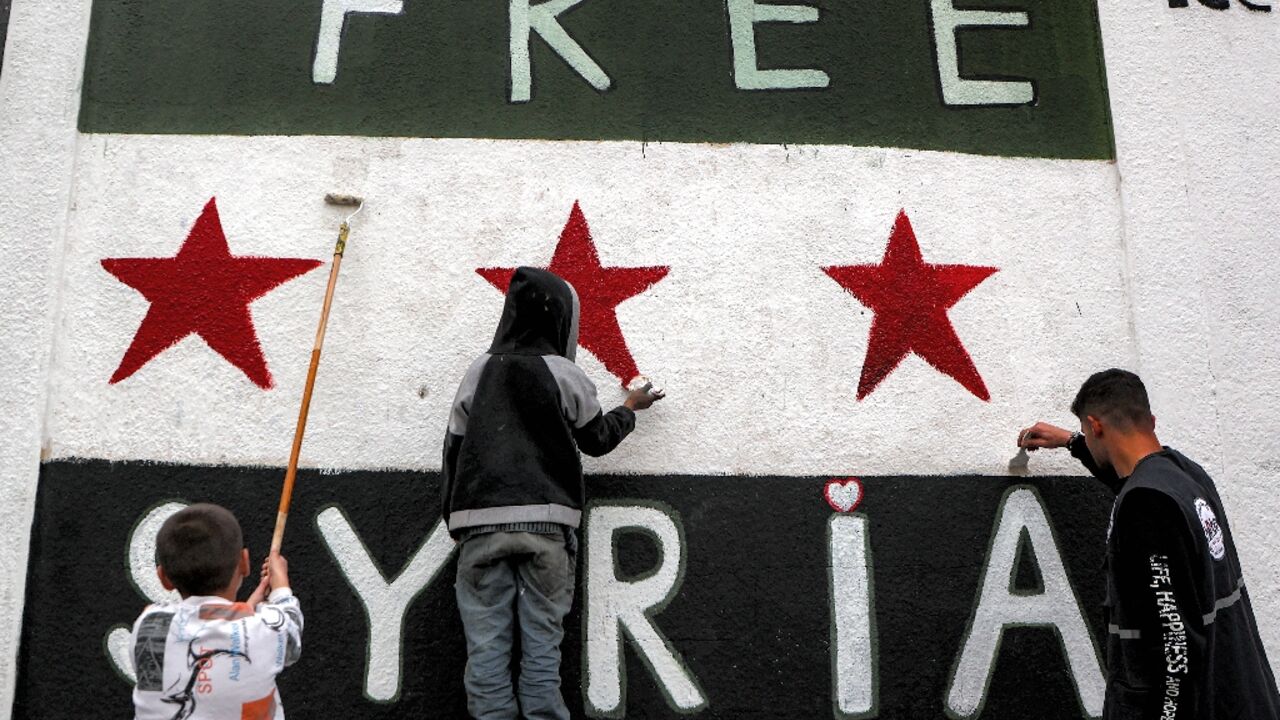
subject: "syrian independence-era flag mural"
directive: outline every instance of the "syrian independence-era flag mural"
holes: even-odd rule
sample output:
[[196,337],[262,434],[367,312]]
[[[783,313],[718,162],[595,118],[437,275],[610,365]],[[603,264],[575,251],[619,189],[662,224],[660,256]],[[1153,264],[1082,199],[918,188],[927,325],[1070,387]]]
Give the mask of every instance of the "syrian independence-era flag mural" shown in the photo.
[[564,688],[576,718],[1088,718],[1102,711],[1100,559],[1110,498],[1061,455],[1012,464],[1016,428],[1041,416],[1058,419],[1088,372],[1131,360],[1116,169],[1096,10],[1091,0],[973,6],[948,0],[800,5],[583,0],[440,3],[363,0],[293,2],[95,0],[89,34],[42,470],[29,569],[16,717],[38,718],[127,715],[132,676],[126,629],[145,604],[165,596],[153,574],[155,530],[184,503],[210,500],[241,517],[254,555],[265,554],[340,212],[320,202],[326,191],[361,193],[369,203],[354,221],[322,360],[285,552],[307,616],[303,658],[280,679],[290,717],[462,718],[464,646],[452,592],[453,544],[439,521],[439,450],[453,393],[469,363],[488,347],[514,267],[546,266],[572,282],[582,299],[581,363],[609,405],[636,374],[650,375],[670,394],[613,455],[590,461],[577,600],[565,643]]

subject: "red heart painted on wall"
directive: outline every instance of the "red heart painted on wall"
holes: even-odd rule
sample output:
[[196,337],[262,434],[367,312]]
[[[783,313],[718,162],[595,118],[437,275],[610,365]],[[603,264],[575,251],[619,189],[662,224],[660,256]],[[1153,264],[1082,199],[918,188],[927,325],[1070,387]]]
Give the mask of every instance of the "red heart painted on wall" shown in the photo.
[[832,509],[844,513],[852,512],[859,505],[863,498],[863,489],[859,478],[833,479],[827,482],[824,489],[824,497]]

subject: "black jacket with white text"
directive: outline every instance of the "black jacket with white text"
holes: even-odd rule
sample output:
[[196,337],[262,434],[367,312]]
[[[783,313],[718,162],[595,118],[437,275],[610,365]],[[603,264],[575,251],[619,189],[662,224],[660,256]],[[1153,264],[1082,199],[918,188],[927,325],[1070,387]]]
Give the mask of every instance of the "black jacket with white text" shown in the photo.
[[1097,468],[1082,439],[1071,442],[1070,451],[1098,477],[1118,492],[1107,540],[1106,591],[1108,678],[1103,720],[1280,720],[1280,696],[1258,631],[1231,530],[1214,483],[1201,466],[1168,447],[1142,459],[1128,478],[1118,478],[1110,468]]

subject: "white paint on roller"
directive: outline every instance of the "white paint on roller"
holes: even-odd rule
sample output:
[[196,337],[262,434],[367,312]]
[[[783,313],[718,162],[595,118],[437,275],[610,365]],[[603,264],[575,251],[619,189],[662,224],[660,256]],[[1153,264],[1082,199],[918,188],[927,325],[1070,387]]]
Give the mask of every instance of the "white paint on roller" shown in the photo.
[[876,717],[878,700],[878,666],[871,556],[868,522],[865,516],[833,514],[828,523],[830,570],[830,601],[832,609],[832,653],[833,697],[836,717],[847,720]]
[[[589,507],[586,520],[585,563],[586,587],[590,590],[584,601],[583,634],[585,638],[584,697],[588,714],[594,717],[615,717],[625,712],[626,677],[623,638],[629,638],[671,707],[679,713],[693,713],[704,709],[709,702],[679,654],[657,626],[654,618],[679,591],[684,567],[684,541],[676,511],[645,504],[598,504]],[[641,579],[620,581],[614,550],[614,535],[624,530],[644,532],[659,546],[660,564]]]
[[774,90],[808,88],[826,88],[830,82],[829,74],[817,69],[759,69],[755,27],[756,23],[779,22],[796,24],[813,23],[819,21],[819,9],[810,6],[761,4],[750,0],[727,0],[733,55],[734,76],[736,88],[750,90]]
[[455,546],[443,522],[437,522],[426,539],[402,569],[389,580],[379,568],[347,517],[337,506],[324,509],[316,516],[316,523],[320,534],[352,590],[360,600],[368,622],[369,637],[364,689],[365,697],[377,702],[393,702],[399,698],[402,672],[402,640],[405,615],[412,602],[438,575],[453,553]]
[[533,5],[527,0],[511,0],[509,8],[510,26],[511,103],[529,102],[532,97],[532,68],[529,47],[533,31],[537,33],[569,66],[599,92],[610,88],[611,80],[605,71],[591,57],[576,40],[571,37],[558,22],[558,16],[584,0],[549,0]]
[[[1005,630],[1011,627],[1049,627],[1054,629],[1063,649],[1082,709],[1091,718],[1102,717],[1105,683],[1097,651],[1075,593],[1069,581],[1045,510],[1035,490],[1028,486],[1018,486],[1007,492],[998,511],[994,531],[980,584],[980,592],[974,613],[969,622],[946,696],[945,710],[950,717],[965,720],[977,717],[982,711]],[[1030,593],[1015,591],[1013,583],[1018,564],[1018,549],[1024,533],[1028,537],[1043,583],[1042,592]]]
[[335,81],[338,69],[341,41],[347,15],[355,13],[388,14],[400,14],[403,9],[403,0],[323,0],[321,17],[312,72],[313,82],[317,84],[330,84]]
[[959,9],[954,6],[955,0],[931,0],[936,57],[944,102],[949,105],[964,106],[1026,104],[1034,101],[1035,93],[1033,83],[1025,81],[964,79],[960,74],[957,29],[977,27],[1027,27],[1030,22],[1027,12]]

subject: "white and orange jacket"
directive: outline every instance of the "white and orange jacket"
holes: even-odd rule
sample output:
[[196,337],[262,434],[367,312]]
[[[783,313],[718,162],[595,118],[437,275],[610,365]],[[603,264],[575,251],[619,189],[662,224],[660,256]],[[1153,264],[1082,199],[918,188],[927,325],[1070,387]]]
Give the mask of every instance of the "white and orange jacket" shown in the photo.
[[244,720],[284,720],[284,714],[275,681],[277,674],[300,657],[303,617],[300,605],[289,588],[279,588],[255,608],[218,597],[192,596],[179,602],[149,605],[134,624],[130,645],[137,680],[133,694],[136,720],[221,720],[229,717]]

